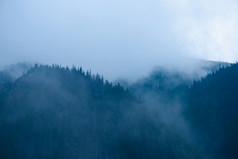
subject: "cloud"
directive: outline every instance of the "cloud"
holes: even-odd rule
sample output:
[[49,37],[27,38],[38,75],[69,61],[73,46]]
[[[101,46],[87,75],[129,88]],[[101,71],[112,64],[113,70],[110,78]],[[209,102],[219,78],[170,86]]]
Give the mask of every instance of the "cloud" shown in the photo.
[[176,11],[178,17],[177,21],[177,25],[175,25],[175,28],[179,34],[180,38],[184,41],[184,46],[187,47],[187,52],[193,57],[206,59],[211,60],[234,62],[238,61],[238,45],[237,47],[238,39],[238,1],[228,0],[229,1],[221,0],[216,1],[212,0],[208,1],[202,0],[196,1],[188,0],[184,0],[182,4],[177,7],[177,3],[169,3]]
[[25,61],[45,63],[58,63],[64,65],[72,65],[83,66],[83,68],[104,74],[107,78],[112,79],[122,76],[122,77],[137,78],[146,74],[155,65],[173,66],[177,67],[182,65],[185,69],[186,63],[183,57],[201,58],[205,59],[227,61],[235,61],[238,59],[237,54],[237,2],[231,0],[226,1],[222,0],[216,1],[212,0],[208,2],[204,0],[195,1],[189,0],[152,0],[148,1],[138,0],[118,0],[114,1],[106,0],[89,0],[85,1],[69,0],[45,0],[37,1],[25,0],[21,1],[11,0],[2,0],[0,3],[0,52],[2,59],[1,66],[13,63]]

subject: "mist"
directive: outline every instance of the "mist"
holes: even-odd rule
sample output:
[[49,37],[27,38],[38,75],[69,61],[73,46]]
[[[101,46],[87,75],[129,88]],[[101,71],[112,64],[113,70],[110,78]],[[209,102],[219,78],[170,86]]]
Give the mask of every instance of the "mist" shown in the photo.
[[[2,135],[0,135],[0,155],[4,157],[11,156],[11,158],[30,158],[37,156],[40,158],[77,158],[82,157],[87,159],[114,158],[120,158],[124,159],[131,158],[176,158],[180,156],[184,158],[199,158],[200,153],[190,136],[192,136],[182,115],[182,111],[183,107],[178,94],[168,102],[166,92],[152,89],[138,85],[129,87],[127,90],[119,85],[114,85],[103,81],[102,77],[98,75],[92,75],[76,68],[62,68],[57,65],[51,66],[36,65],[26,73],[12,82],[5,82],[1,85],[0,104],[0,113],[2,114],[0,118],[0,125],[2,129]],[[180,80],[171,79],[171,84],[176,83]],[[144,91],[142,98],[138,92]],[[11,135],[17,132],[16,136]],[[182,82],[177,85],[185,84]],[[171,90],[176,89],[173,86]],[[180,151],[183,147],[184,151]],[[9,153],[12,151],[16,153]]]
[[20,1],[10,0],[2,0],[0,3],[0,46],[1,62],[0,67],[2,67],[19,62],[23,62],[49,64],[60,64],[64,66],[80,66],[95,73],[100,73],[110,80],[114,80],[118,78],[126,78],[132,80],[148,75],[149,71],[155,66],[173,67],[176,68],[180,67],[185,71],[192,68],[197,69],[197,64],[189,60],[195,58],[218,61],[235,62],[237,59],[237,19],[237,2],[233,1],[213,1],[206,2],[202,0],[194,2],[189,0],[179,1],[174,0],[166,1],[161,0],[141,1],[116,1],[100,0],[80,1],[72,0],[68,1],[62,0],[58,1],[54,0],[31,1],[29,0]]
[[155,159],[160,158],[168,159],[185,158],[189,159],[212,158],[237,158],[238,141],[237,137],[238,129],[236,125],[237,117],[238,64],[234,64],[238,59],[238,2],[234,0],[200,0],[196,1],[188,0],[152,0],[148,1],[138,0],[89,0],[85,1],[71,0],[43,0],[39,1],[25,0],[0,0],[0,129],[0,158],[68,158],[103,159],[107,158],[128,159]]

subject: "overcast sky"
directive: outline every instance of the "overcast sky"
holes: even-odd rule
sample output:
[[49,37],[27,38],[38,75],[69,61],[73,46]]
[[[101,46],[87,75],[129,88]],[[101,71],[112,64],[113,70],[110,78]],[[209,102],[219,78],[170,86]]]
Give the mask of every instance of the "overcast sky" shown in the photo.
[[175,66],[181,66],[188,67],[184,59],[193,58],[198,58],[210,60],[233,62],[238,61],[238,0],[0,0],[0,67],[13,63],[26,61],[27,62],[37,62],[47,64],[55,63],[59,64],[72,66],[73,64],[103,74],[106,78],[113,79],[120,77],[137,77],[151,69],[156,65]]

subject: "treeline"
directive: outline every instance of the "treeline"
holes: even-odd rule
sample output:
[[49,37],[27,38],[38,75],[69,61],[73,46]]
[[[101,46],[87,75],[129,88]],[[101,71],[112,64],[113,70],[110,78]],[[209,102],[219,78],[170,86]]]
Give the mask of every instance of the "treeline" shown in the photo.
[[74,67],[70,69],[56,65],[48,66],[36,65],[16,80],[7,80],[1,84],[0,97],[0,125],[1,129],[0,138],[0,158],[72,158],[95,159],[117,158],[120,159],[151,159],[160,158],[165,159],[184,158],[186,159],[201,158],[201,156],[194,146],[192,142],[188,140],[159,120],[159,114],[150,111],[146,102],[133,95],[129,90],[124,88],[118,84],[114,85],[106,80],[100,75],[92,75],[89,70],[85,72],[80,68]]
[[214,158],[219,158],[223,159],[226,158],[233,159],[238,158],[238,123],[237,125],[238,117],[238,64],[234,64],[229,67],[222,67],[217,71],[211,73],[204,78],[199,81],[194,82],[193,86],[191,88],[188,93],[188,104],[185,110],[185,115],[187,119],[191,124],[191,125],[196,131],[199,137],[201,143],[206,151],[206,153]]
[[194,82],[189,78],[180,73],[164,71],[154,72],[151,76],[134,84],[126,89],[119,84],[114,85],[98,74],[95,75],[76,67],[69,68],[56,65],[49,66],[45,65],[36,65],[30,69],[18,78],[14,79],[6,73],[2,72],[0,74],[0,158],[72,158],[95,159],[166,159],[234,159],[238,158],[238,123],[238,64],[233,64],[214,71],[203,78]]

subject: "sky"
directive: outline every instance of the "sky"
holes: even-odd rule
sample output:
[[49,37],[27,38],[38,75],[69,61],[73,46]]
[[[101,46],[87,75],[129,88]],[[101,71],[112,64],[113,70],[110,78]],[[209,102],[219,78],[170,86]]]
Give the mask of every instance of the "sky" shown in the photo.
[[39,0],[0,0],[0,67],[19,62],[26,62],[48,64],[60,64],[64,66],[81,66],[85,69],[90,69],[94,73],[98,73],[102,74],[109,79],[114,79],[122,77],[131,78],[137,78],[143,75],[155,66],[159,65],[171,67],[179,67],[188,69],[193,67],[189,59],[202,59],[218,61],[233,62],[238,61],[238,0],[232,0],[134,0]]

